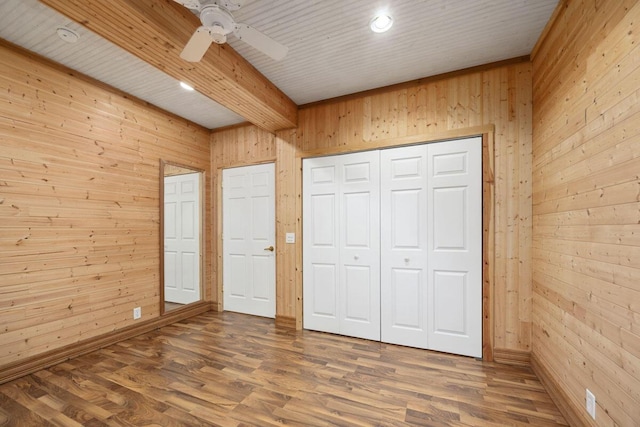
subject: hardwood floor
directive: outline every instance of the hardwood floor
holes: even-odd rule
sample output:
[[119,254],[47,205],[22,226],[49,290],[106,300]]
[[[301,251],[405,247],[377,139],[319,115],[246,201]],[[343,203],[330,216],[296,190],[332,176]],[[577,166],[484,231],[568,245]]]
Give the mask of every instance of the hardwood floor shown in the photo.
[[164,304],[164,308],[165,312],[183,307],[185,305],[171,302],[165,302]]
[[530,369],[483,362],[468,358],[314,332],[276,329],[272,320],[231,313],[210,312],[117,344],[0,386],[0,426],[258,426],[281,425],[318,426],[403,426],[412,425],[445,426],[566,425],[565,420]]

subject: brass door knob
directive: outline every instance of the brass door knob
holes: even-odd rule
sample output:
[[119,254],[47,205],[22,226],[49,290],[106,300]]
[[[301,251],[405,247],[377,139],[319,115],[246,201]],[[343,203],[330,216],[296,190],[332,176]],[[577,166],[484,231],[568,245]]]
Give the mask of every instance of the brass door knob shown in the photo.
[[273,252],[275,248],[273,247],[275,246],[270,246],[266,248],[263,249],[266,250]]

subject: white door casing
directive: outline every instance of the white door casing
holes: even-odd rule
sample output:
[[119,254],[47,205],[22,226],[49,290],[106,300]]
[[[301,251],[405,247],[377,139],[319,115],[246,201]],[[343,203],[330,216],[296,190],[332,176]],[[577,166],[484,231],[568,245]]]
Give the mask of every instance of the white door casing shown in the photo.
[[164,293],[165,301],[186,304],[200,300],[200,172],[180,175],[164,177]]
[[265,164],[226,169],[222,171],[223,216],[223,306],[226,310],[272,318],[276,315],[275,289],[275,164]]
[[323,158],[312,158],[303,160],[303,180],[305,184],[305,196],[303,202],[304,233],[303,246],[303,275],[304,291],[308,298],[303,298],[304,328],[376,340],[380,338],[379,305],[380,292],[379,284],[379,156],[376,151]]

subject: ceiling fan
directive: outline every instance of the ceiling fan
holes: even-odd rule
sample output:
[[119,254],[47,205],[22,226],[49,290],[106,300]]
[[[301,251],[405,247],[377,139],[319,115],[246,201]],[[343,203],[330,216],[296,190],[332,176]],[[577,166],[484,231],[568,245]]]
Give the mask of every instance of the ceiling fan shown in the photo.
[[206,52],[212,42],[223,45],[227,40],[227,36],[231,34],[265,54],[276,60],[282,60],[286,55],[289,49],[249,25],[235,22],[234,18],[230,11],[239,9],[244,0],[173,0],[176,2],[198,14],[202,25],[194,33],[180,54],[181,59],[191,62],[199,62]]

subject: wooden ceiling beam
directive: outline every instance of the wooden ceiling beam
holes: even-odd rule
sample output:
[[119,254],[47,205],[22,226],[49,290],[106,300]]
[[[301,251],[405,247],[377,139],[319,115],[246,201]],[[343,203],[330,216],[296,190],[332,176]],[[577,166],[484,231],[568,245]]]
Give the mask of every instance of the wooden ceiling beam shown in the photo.
[[39,0],[45,4],[178,80],[191,84],[201,93],[238,114],[257,126],[270,132],[295,127],[297,123],[297,105],[226,43],[222,45],[213,44],[199,63],[186,62],[179,57],[180,52],[200,23],[198,18],[185,8],[170,0]]

